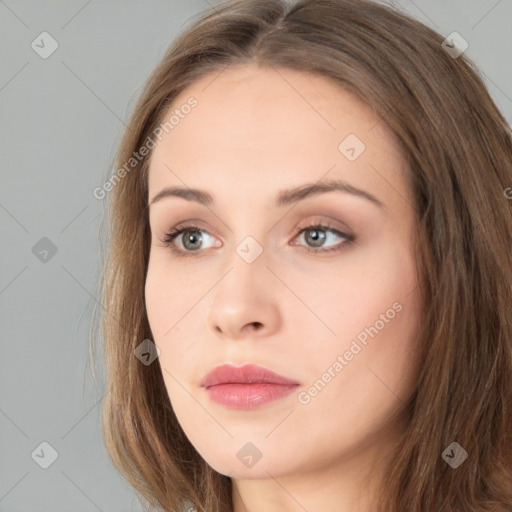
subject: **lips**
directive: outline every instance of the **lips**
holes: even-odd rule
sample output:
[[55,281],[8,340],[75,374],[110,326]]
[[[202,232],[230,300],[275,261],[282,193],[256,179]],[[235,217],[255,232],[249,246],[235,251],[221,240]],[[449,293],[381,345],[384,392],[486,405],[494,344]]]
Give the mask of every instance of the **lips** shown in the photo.
[[298,387],[300,383],[257,365],[249,364],[239,367],[227,364],[215,368],[200,382],[211,400],[216,403],[232,409],[253,409],[283,398],[289,395]]
[[254,364],[248,364],[241,366],[236,366],[228,364],[224,364],[215,368],[203,378],[200,385],[207,388],[209,387],[224,384],[246,384],[261,383],[285,385],[288,386],[299,385],[300,383],[294,380],[287,378],[268,369]]

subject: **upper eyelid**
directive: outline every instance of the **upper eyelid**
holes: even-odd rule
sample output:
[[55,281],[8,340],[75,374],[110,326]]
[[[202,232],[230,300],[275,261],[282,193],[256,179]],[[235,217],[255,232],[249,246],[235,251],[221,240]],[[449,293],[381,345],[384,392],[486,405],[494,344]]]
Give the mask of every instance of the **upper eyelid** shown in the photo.
[[[297,223],[298,227],[294,228],[297,232],[315,225],[320,225],[324,229],[335,230],[342,233],[350,234],[352,230],[350,227],[343,222],[334,218],[330,219],[330,215],[317,215],[315,219],[304,222]],[[167,231],[182,229],[188,229],[192,227],[199,227],[200,231],[205,231],[211,235],[211,233],[208,228],[201,227],[202,221],[193,219],[187,221],[179,222],[169,229]],[[325,220],[326,216],[330,220]],[[336,224],[340,224],[339,228]],[[233,231],[228,228],[231,232]]]
[[[297,227],[295,230],[297,234],[305,230],[309,229],[313,229],[316,227],[320,228],[326,231],[335,231],[342,234],[349,234],[348,231],[350,230],[344,230],[344,228],[338,228],[334,226],[328,222],[324,221],[312,221],[308,223],[301,227]],[[188,224],[184,223],[179,223],[175,226],[167,231],[170,232],[175,232],[180,231],[179,235],[183,231],[199,231],[208,233],[210,236],[214,236],[209,230],[198,225],[193,223]]]

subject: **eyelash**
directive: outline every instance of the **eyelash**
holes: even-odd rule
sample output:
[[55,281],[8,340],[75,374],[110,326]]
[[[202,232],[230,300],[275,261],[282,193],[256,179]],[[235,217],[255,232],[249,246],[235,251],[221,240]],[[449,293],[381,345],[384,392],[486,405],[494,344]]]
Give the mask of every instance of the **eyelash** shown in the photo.
[[[346,240],[333,248],[320,250],[316,249],[307,248],[307,253],[327,253],[339,251],[345,246],[351,243],[355,240],[354,236],[339,231],[329,224],[314,223],[303,228],[299,229],[294,238],[302,234],[303,232],[316,230],[325,231],[329,231],[345,239]],[[175,247],[173,243],[176,238],[181,234],[185,232],[206,231],[195,225],[187,225],[173,228],[165,234],[161,241],[175,253],[181,255],[182,257],[195,256],[196,254],[201,252],[201,250],[193,251],[183,251]]]

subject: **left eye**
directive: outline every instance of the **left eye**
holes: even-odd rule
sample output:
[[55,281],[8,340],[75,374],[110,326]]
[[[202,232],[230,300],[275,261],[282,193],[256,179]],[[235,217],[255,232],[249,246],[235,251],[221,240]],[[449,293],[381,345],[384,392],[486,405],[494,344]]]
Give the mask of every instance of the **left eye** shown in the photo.
[[[175,252],[184,256],[191,256],[198,252],[199,250],[219,245],[211,235],[197,226],[190,225],[178,228],[174,228],[164,235],[161,241],[171,248]],[[306,243],[312,243],[307,250],[314,253],[322,253],[340,250],[341,247],[355,240],[355,237],[341,232],[328,225],[319,224],[315,224],[306,227],[299,230],[295,238],[303,236]],[[323,249],[325,241],[329,238],[324,232],[330,233],[332,236],[346,240],[334,246],[334,248]],[[206,233],[206,238],[211,238],[213,241],[209,247],[201,247],[204,237],[202,233]],[[181,238],[180,243],[183,248],[176,248],[174,241],[179,237]]]
[[[339,250],[345,245],[353,241],[355,237],[341,232],[328,225],[314,224],[315,225],[307,226],[299,231],[298,236],[303,235],[304,240],[312,244],[313,249],[308,249],[308,252],[329,252]],[[330,233],[332,238],[340,238],[345,239],[345,242],[340,243],[331,248],[320,250],[314,249],[318,247],[325,247],[324,243],[329,237],[324,232]]]

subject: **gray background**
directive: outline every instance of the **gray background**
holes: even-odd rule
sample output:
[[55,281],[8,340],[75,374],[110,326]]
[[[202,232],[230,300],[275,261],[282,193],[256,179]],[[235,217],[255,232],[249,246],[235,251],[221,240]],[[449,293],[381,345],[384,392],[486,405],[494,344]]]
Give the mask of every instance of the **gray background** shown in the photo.
[[[177,33],[209,5],[206,0],[138,1],[32,1],[0,0],[0,133],[2,185],[0,189],[0,220],[3,236],[0,272],[0,311],[2,322],[0,373],[0,511],[133,511],[141,509],[131,487],[121,478],[107,456],[98,427],[104,388],[93,381],[87,364],[91,315],[95,300],[94,292],[99,272],[99,225],[105,205],[91,194],[109,171],[114,151],[142,85]],[[467,52],[485,74],[486,83],[499,108],[512,125],[512,30],[512,0],[405,0],[393,3],[446,36],[456,30],[470,43]],[[45,60],[30,45],[45,30],[58,42],[58,49]],[[46,440],[59,454],[51,466],[43,470],[31,457],[49,460],[50,450],[38,446]],[[49,239],[58,252],[49,254],[45,263],[32,250]]]

